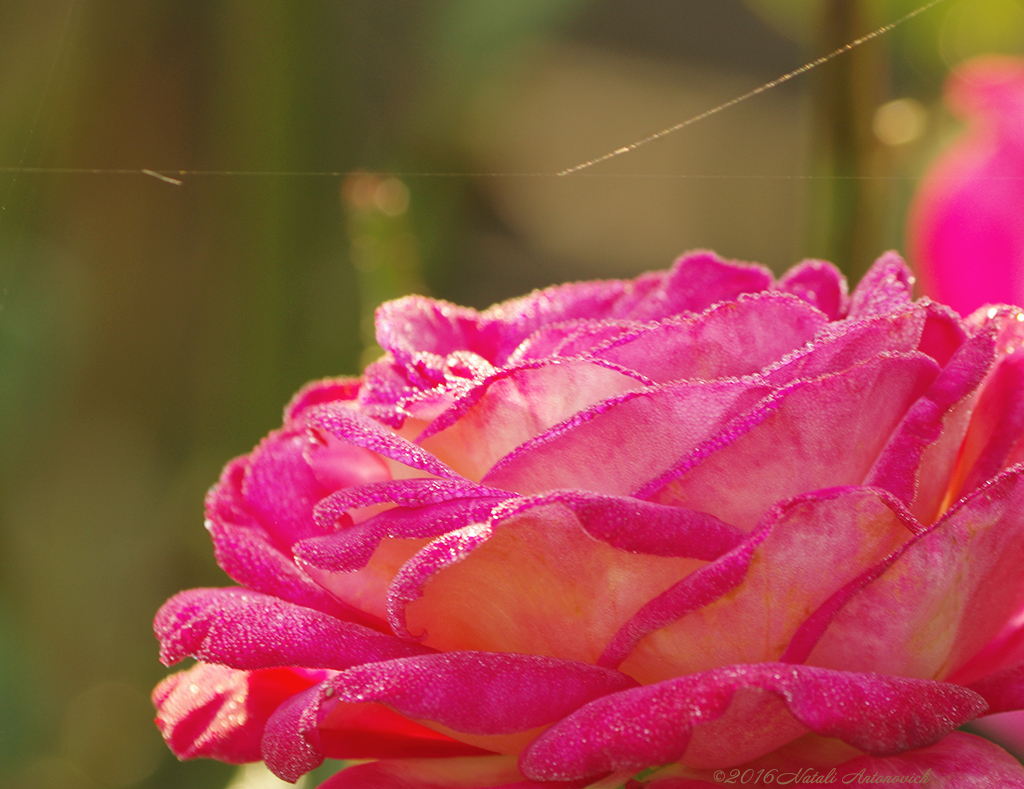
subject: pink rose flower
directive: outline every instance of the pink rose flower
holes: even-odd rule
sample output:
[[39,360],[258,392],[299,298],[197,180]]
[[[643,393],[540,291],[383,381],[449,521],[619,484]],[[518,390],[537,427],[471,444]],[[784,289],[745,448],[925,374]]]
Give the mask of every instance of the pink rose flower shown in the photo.
[[925,291],[965,315],[985,303],[1024,303],[1024,59],[990,56],[970,61],[953,72],[946,87],[946,101],[952,111],[969,123],[968,132],[937,160],[923,179],[912,208],[908,230],[912,259],[921,276]]
[[929,299],[912,300],[910,272],[894,252],[882,257],[850,296],[834,266],[807,260],[776,281],[766,269],[699,252],[637,280],[566,284],[479,312],[416,296],[385,304],[378,312],[378,340],[387,353],[358,379],[325,380],[308,385],[287,406],[283,427],[229,466],[207,498],[208,525],[220,565],[241,587],[187,590],[165,603],[155,622],[165,664],[194,656],[200,663],[165,680],[154,692],[159,727],[176,755],[239,762],[262,759],[278,775],[293,781],[328,757],[371,759],[328,780],[330,789],[370,788],[652,786],[675,789],[737,783],[760,786],[860,776],[925,776],[932,786],[1024,786],[1024,768],[990,742],[953,730],[980,715],[1024,707],[1024,396],[1024,313],[995,307],[966,319]]

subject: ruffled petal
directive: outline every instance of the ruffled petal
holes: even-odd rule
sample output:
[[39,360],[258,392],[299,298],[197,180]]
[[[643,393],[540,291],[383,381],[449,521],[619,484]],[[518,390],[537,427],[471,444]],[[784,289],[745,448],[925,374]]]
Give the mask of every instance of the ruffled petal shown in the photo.
[[475,386],[426,428],[417,441],[423,448],[468,478],[480,480],[497,460],[520,445],[577,413],[604,400],[641,387],[650,381],[627,374],[599,361],[550,359],[517,368],[506,368]]
[[810,490],[861,484],[907,409],[929,388],[939,371],[933,360],[921,353],[882,355],[839,373],[809,381],[799,381],[773,395],[761,408],[762,414],[748,420],[744,429],[722,437],[716,445],[702,447],[636,492],[639,497],[706,511],[749,532],[775,502]]
[[522,493],[539,493],[553,489],[583,489],[611,495],[629,495],[655,477],[660,476],[677,461],[728,430],[733,421],[744,415],[772,389],[756,380],[710,382],[684,382],[661,385],[606,401],[583,411],[521,446],[500,460],[482,480],[486,485]]
[[387,627],[383,621],[340,601],[315,582],[277,545],[259,522],[245,510],[240,498],[239,485],[245,466],[245,457],[228,463],[220,482],[208,493],[206,505],[208,519],[206,525],[213,541],[217,563],[233,580],[253,590],[269,594],[299,605],[322,611],[338,618],[380,629]]
[[291,782],[323,763],[325,758],[343,759],[421,757],[439,758],[479,754],[487,751],[456,740],[408,719],[381,704],[367,703],[331,703],[324,707],[333,691],[330,685],[323,683],[295,695],[280,706],[266,723],[260,745],[262,759],[273,773]]
[[430,650],[349,622],[344,622],[321,612],[289,603],[274,597],[238,588],[195,589],[180,593],[164,604],[156,616],[154,628],[161,643],[161,661],[169,665],[188,657],[241,669],[257,669],[285,666],[342,669],[363,663],[421,654]]
[[260,743],[266,722],[279,705],[323,679],[325,672],[285,668],[278,668],[252,672],[237,670],[222,666],[199,663],[188,670],[171,675],[161,682],[151,695],[157,710],[156,723],[172,751],[181,759],[204,757],[236,764],[261,760]]
[[843,371],[887,352],[905,353],[917,350],[926,320],[925,311],[914,304],[903,310],[831,323],[821,330],[810,344],[795,351],[762,371],[763,379],[773,386],[780,387],[797,380],[808,380]]
[[913,275],[898,253],[891,251],[879,257],[857,285],[850,299],[849,316],[854,317],[897,311],[903,309],[912,302]]
[[699,768],[730,767],[763,755],[809,731],[837,738],[874,756],[885,756],[931,745],[963,723],[984,712],[985,702],[979,695],[957,685],[873,674],[858,674],[783,664],[762,664],[727,667],[628,690],[597,699],[548,729],[522,753],[519,764],[524,774],[536,780],[563,780],[678,761]]
[[693,574],[645,606],[615,635],[599,664],[617,667],[646,684],[723,665],[779,660],[803,621],[838,589],[909,540],[920,527],[895,499],[878,490],[851,488],[810,493],[776,508],[742,546]]
[[[432,541],[400,570],[389,592],[389,620],[395,633],[421,638],[424,644],[444,650],[461,649],[507,651],[554,656],[595,663],[614,634],[641,606],[705,563],[703,559],[639,554],[614,546],[631,523],[637,524],[637,544],[645,535],[655,549],[678,554],[689,544],[704,555],[710,546],[697,546],[699,534],[706,533],[724,550],[734,538],[726,528],[709,523],[685,523],[688,513],[670,513],[670,508],[628,507],[628,501],[616,504],[583,497],[563,501],[541,497],[513,503],[507,513],[503,510],[489,523],[473,524]],[[687,537],[673,550],[657,534],[668,535],[670,529]],[[665,520],[644,526],[645,518],[653,513]],[[606,518],[626,518],[617,525]]]
[[809,664],[856,671],[874,671],[902,676],[936,678],[949,677],[991,640],[1024,602],[1024,577],[1019,570],[1019,558],[1024,550],[1024,467],[1017,466],[990,482],[897,552],[877,578],[858,590],[834,618],[808,659]]
[[671,318],[627,332],[591,350],[593,356],[614,362],[658,382],[666,382],[679,379],[711,379],[742,376],[755,373],[809,342],[827,321],[826,315],[803,301],[784,294],[769,291],[718,304],[698,316]]
[[823,312],[832,322],[845,317],[849,300],[846,279],[834,265],[826,261],[810,259],[803,261],[790,269],[781,277],[776,285],[777,290],[795,295]]
[[[407,471],[411,469],[444,478],[463,479],[460,475],[429,453],[375,421],[350,408],[338,403],[331,403],[312,408],[305,417],[309,425],[327,432],[341,440],[372,451],[394,462],[391,466],[393,476],[398,477],[416,476]],[[397,468],[398,464],[407,468],[403,471]]]
[[[427,739],[423,746],[451,750],[459,745],[477,746],[468,752],[480,752],[480,748],[515,753],[537,733],[533,730],[558,720],[592,700],[636,685],[635,681],[618,672],[569,661],[519,654],[454,652],[368,664],[341,672],[284,705],[268,725],[262,748],[268,765],[276,774],[291,780],[318,765],[325,755],[369,756],[368,747],[381,756],[382,746],[352,724],[367,716],[382,725],[375,736]],[[354,730],[365,746],[357,753],[352,742],[346,742]],[[430,738],[422,730],[421,721],[437,729],[441,735]],[[448,734],[454,734],[461,742],[451,743]]]
[[[995,358],[995,332],[988,331],[977,335],[962,344],[928,390],[912,405],[879,457],[868,477],[866,484],[888,490],[909,505],[916,505],[924,520],[930,522],[942,501],[967,427],[965,414],[958,414],[959,419],[949,419],[955,407],[975,392],[988,373]],[[926,451],[948,432],[952,433],[944,443],[945,453],[929,455],[926,469],[922,464]]]

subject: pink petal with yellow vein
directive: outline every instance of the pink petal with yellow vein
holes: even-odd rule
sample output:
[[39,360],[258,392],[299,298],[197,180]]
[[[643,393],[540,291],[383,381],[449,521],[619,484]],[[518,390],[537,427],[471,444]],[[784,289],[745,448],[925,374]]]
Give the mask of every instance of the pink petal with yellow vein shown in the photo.
[[777,395],[771,411],[741,434],[731,437],[713,451],[702,448],[636,492],[640,497],[706,511],[748,532],[775,502],[809,490],[861,484],[907,409],[926,391],[939,372],[933,360],[921,353],[883,355],[837,374],[795,383]]
[[501,457],[580,411],[610,398],[644,386],[647,381],[614,369],[607,362],[551,359],[528,366],[503,370],[476,386],[426,428],[417,443],[424,449],[470,479],[480,480]]
[[739,298],[738,302],[725,302],[712,307],[698,316],[675,317],[626,333],[592,350],[591,354],[637,371],[658,383],[681,379],[710,379],[741,376],[755,373],[809,342],[828,319],[823,313],[797,298],[771,291]]
[[1024,577],[1019,570],[1019,558],[1024,552],[1024,467],[1015,467],[981,488],[946,514],[943,519],[913,539],[879,577],[863,588],[839,611],[808,658],[808,664],[853,671],[874,671],[911,677],[948,678],[989,642],[1024,602]]
[[532,440],[523,444],[500,460],[482,480],[484,484],[521,493],[538,493],[557,488],[576,488],[614,495],[627,495],[666,470],[674,462],[720,434],[727,426],[770,392],[768,387],[755,380],[709,382],[684,382],[662,385],[624,395],[584,410]]
[[[898,502],[881,491],[857,488],[843,488],[807,494],[775,508],[744,545],[698,571],[659,598],[651,601],[618,633],[601,660],[647,684],[728,664],[778,661],[801,624],[838,589],[913,537],[915,523]],[[701,599],[705,588],[714,591],[710,599]]]
[[[613,541],[628,527],[616,527],[585,511],[579,518],[569,506],[539,498],[523,508],[495,519],[492,525],[476,525],[435,540],[408,563],[397,576],[389,594],[389,619],[396,633],[409,632],[427,645],[442,649],[500,650],[563,657],[595,663],[614,634],[642,605],[706,562],[699,559],[638,554],[617,548],[593,535],[598,533]],[[704,530],[726,548],[721,527],[710,524],[683,524],[684,512],[678,524],[648,522],[646,509],[641,507],[630,521],[638,531],[649,528],[648,541],[665,545],[671,535],[692,527],[695,538]],[[606,512],[612,518],[630,517],[628,511]],[[584,525],[593,516],[590,534]]]

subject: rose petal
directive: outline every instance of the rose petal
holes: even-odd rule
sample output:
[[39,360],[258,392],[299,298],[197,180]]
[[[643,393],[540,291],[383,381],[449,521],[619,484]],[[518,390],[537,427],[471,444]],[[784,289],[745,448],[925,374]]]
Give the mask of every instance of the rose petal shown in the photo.
[[741,294],[761,292],[772,287],[774,278],[769,270],[763,266],[724,259],[709,251],[699,250],[687,254],[676,260],[665,282],[663,297],[667,310],[649,317],[658,318],[683,312],[702,312],[712,305],[724,301],[736,301]]
[[752,374],[808,343],[827,321],[827,315],[798,299],[784,294],[770,291],[740,298],[739,302],[724,302],[697,316],[672,318],[625,333],[591,351],[593,355],[639,372],[656,382],[666,382],[678,379],[712,379]]
[[[647,601],[705,563],[696,559],[644,555],[623,551],[589,535],[568,506],[538,498],[496,517],[491,524],[475,524],[437,539],[410,560],[396,577],[389,593],[389,619],[396,634],[409,633],[435,648],[507,651],[570,658],[594,664],[615,632]],[[646,508],[634,512],[641,523]],[[694,537],[700,534],[701,526],[695,526]]]
[[514,756],[481,756],[443,759],[405,759],[399,760],[389,759],[348,767],[321,784],[318,789],[585,789],[589,779],[567,782],[537,782],[526,779],[519,770]]
[[940,366],[945,366],[969,335],[967,328],[958,314],[949,307],[924,297],[918,300],[917,304],[923,307],[927,313],[927,318],[922,335],[919,350],[933,357]]
[[[505,496],[482,496],[478,498],[461,498],[421,507],[398,507],[387,510],[367,520],[345,526],[333,534],[300,542],[294,548],[294,555],[324,584],[327,577],[313,569],[350,573],[368,565],[384,538],[434,538],[474,523],[486,521],[495,507],[509,497]],[[332,576],[329,587],[340,589],[335,582],[341,579]]]
[[776,508],[742,546],[693,574],[645,606],[618,632],[602,657],[599,665],[618,666],[626,673],[646,683],[729,664],[779,660],[803,621],[838,589],[910,539],[917,525],[896,500],[880,491],[854,488],[809,493]]
[[338,403],[331,403],[312,408],[305,417],[309,425],[324,430],[342,440],[370,450],[407,467],[445,478],[462,479],[459,475],[432,455],[378,423],[359,413]]
[[983,697],[989,705],[988,714],[993,714],[1024,709],[1024,662],[1001,670],[969,684],[968,687]]
[[[456,480],[429,478],[398,479],[341,489],[320,500],[313,510],[314,521],[324,530],[339,526],[338,521],[344,519],[348,511],[382,503],[391,503],[404,507],[418,508],[464,498],[478,498],[509,497],[507,493],[464,480]],[[350,520],[341,525],[346,528],[352,524]]]
[[326,378],[305,384],[292,398],[286,406],[284,412],[284,421],[288,422],[299,419],[304,411],[316,405],[336,401],[353,401],[357,399],[361,382],[359,378],[341,377],[337,378]]
[[[617,672],[574,662],[529,655],[456,652],[369,664],[340,673],[282,706],[267,725],[262,748],[269,767],[280,776],[292,780],[318,765],[326,755],[365,756],[383,751],[378,738],[387,736],[390,746],[417,746],[440,748],[437,756],[461,747],[463,753],[480,751],[476,744],[498,745],[523,738],[512,736],[554,722],[595,698],[636,685],[635,681]],[[362,735],[363,750],[357,752],[353,743],[344,740],[360,730],[353,722],[366,718],[369,710],[369,721],[377,726],[373,736]],[[470,749],[430,730],[410,719],[425,720],[465,739]]]
[[771,391],[755,380],[711,382],[684,382],[662,385],[638,392],[632,392],[582,411],[502,458],[483,479],[484,484],[521,493],[536,493],[559,488],[589,490],[605,494],[628,495],[652,478],[661,474],[675,461],[720,434],[727,426]]
[[577,662],[534,655],[459,651],[415,656],[355,666],[328,680],[339,702],[384,704],[409,718],[433,721],[459,732],[477,735],[511,734],[529,730],[558,720],[592,700],[636,685],[636,681],[619,672]]
[[834,265],[826,261],[810,259],[803,261],[790,269],[781,277],[776,285],[777,290],[793,294],[825,313],[831,321],[835,321],[845,316],[849,302],[846,279]]
[[199,663],[188,670],[168,676],[153,692],[153,702],[157,709],[156,723],[172,751],[181,759],[205,757],[236,764],[261,760],[260,743],[267,719],[282,702],[320,681],[326,672],[279,668],[252,672],[240,671],[221,666]]
[[384,622],[340,601],[317,584],[271,541],[270,536],[254,518],[241,507],[238,483],[244,468],[244,457],[228,464],[220,482],[208,494],[206,503],[208,518],[206,526],[211,535],[218,564],[235,581],[253,590],[272,595],[296,604],[322,611],[338,618],[380,629],[386,628]]
[[555,357],[586,356],[595,347],[622,335],[642,328],[645,324],[640,322],[622,319],[618,320],[606,320],[591,318],[562,322],[540,327],[519,345],[506,361],[506,366],[516,365],[525,361]]
[[667,507],[629,497],[602,496],[585,491],[569,490],[518,499],[501,508],[496,517],[502,521],[524,511],[550,504],[562,504],[573,512],[584,531],[592,537],[621,550],[652,555],[695,558],[712,561],[745,540],[745,534],[709,514],[678,507]]
[[878,578],[865,586],[837,614],[808,659],[809,664],[856,671],[872,671],[914,677],[943,678],[951,675],[998,633],[1001,627],[1024,604],[1024,576],[1019,571],[1019,557],[1024,549],[1024,467],[1015,467],[989,483],[949,512],[940,521],[911,540]]
[[649,382],[640,380],[599,361],[549,359],[519,368],[504,369],[477,385],[426,428],[417,441],[424,449],[469,479],[480,479],[503,455],[575,414],[599,402],[638,388]]
[[904,261],[896,252],[890,251],[878,258],[856,287],[850,299],[849,316],[854,317],[897,311],[905,308],[912,302],[912,288],[914,277]]
[[333,691],[326,682],[293,696],[279,707],[266,723],[261,743],[261,754],[268,768],[276,775],[291,782],[323,763],[325,758],[431,757],[448,757],[484,753],[480,748],[460,742],[410,720],[380,704],[338,704],[331,701],[329,712],[321,709]]
[[915,305],[905,310],[830,323],[820,331],[809,345],[795,351],[762,371],[765,380],[775,386],[783,386],[799,379],[812,379],[828,374],[837,373],[888,352],[909,352],[917,349],[926,320],[925,312]]
[[[949,418],[955,406],[974,393],[988,372],[995,358],[995,341],[992,331],[977,335],[962,344],[928,390],[911,407],[875,463],[867,479],[867,484],[889,490],[909,505],[915,505],[925,520],[930,521],[940,504],[952,473],[960,443],[967,427],[964,415],[958,420]],[[958,428],[946,443],[948,449],[944,456],[931,455],[926,468],[922,463],[926,450],[942,438],[947,427]]]
[[161,659],[166,666],[188,657],[241,669],[257,669],[285,666],[342,669],[363,663],[421,654],[430,650],[349,622],[344,622],[321,612],[291,604],[277,598],[238,588],[195,589],[180,593],[164,604],[156,616],[154,628],[161,645]]
[[676,504],[708,512],[748,532],[775,502],[814,489],[861,484],[888,438],[909,406],[927,390],[939,371],[932,358],[918,353],[884,355],[836,374],[809,381],[798,381],[774,395],[760,418],[749,420],[745,429],[719,440],[718,446],[702,447],[638,490],[635,495],[668,504]]
[[985,702],[976,694],[957,685],[873,674],[858,674],[783,664],[766,663],[722,668],[616,693],[591,702],[546,731],[520,755],[522,773],[536,780],[562,780],[677,761],[696,767],[729,767],[767,753],[807,731],[838,738],[872,755],[885,756],[931,745],[964,722],[985,711]]
[[845,763],[838,768],[835,776],[838,782],[848,784],[866,783],[872,779],[875,784],[922,784],[939,789],[986,789],[998,787],[1014,789],[1024,786],[1024,769],[1018,761],[996,745],[979,737],[962,732],[953,732],[932,746],[885,758],[862,756]]

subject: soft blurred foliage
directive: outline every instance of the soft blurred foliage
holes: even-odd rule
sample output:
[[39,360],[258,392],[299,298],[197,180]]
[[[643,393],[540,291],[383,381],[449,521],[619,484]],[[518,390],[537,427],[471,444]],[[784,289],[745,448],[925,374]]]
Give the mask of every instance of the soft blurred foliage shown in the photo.
[[[308,378],[355,373],[373,350],[370,316],[379,301],[416,290],[479,307],[561,279],[633,275],[697,246],[783,268],[806,255],[833,256],[855,273],[878,251],[901,243],[902,214],[914,182],[888,177],[914,175],[955,128],[936,106],[944,71],[968,54],[1023,46],[1024,6],[1020,0],[950,0],[819,75],[809,75],[576,178],[549,175],[706,110],[913,8],[914,0],[449,0],[340,0],[316,4],[279,0],[10,0],[0,5],[0,275],[0,784],[21,789],[263,787],[264,775],[207,762],[177,764],[153,729],[147,692],[163,676],[149,622],[162,600],[184,587],[225,584],[202,528],[202,497],[226,460],[249,449],[279,422],[281,405]],[[235,172],[179,175],[180,186],[143,174],[141,170]],[[129,169],[128,174],[68,174],[64,168]],[[852,180],[805,175],[870,175],[851,192]]]

